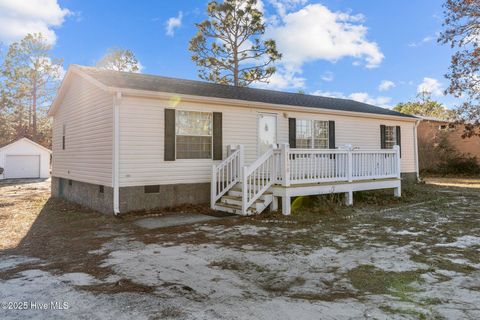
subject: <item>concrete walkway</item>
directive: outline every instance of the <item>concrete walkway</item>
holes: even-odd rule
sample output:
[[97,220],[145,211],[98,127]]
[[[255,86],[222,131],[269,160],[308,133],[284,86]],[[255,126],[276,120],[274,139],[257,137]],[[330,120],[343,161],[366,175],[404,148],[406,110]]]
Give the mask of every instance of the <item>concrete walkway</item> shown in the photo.
[[216,217],[195,213],[182,213],[180,214],[174,214],[166,216],[152,217],[139,219],[134,222],[137,226],[148,229],[152,229],[168,227],[185,225],[221,219]]

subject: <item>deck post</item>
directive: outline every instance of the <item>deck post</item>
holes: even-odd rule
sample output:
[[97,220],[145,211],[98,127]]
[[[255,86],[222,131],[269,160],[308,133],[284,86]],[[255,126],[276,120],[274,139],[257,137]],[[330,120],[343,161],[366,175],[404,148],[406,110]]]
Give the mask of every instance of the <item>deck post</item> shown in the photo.
[[349,191],[345,193],[345,205],[348,206],[352,206],[353,204],[353,191]]
[[401,197],[401,187],[398,187],[394,188],[394,197],[398,198]]
[[284,196],[282,196],[282,214],[285,215],[290,215],[291,213],[291,197],[286,195]]
[[392,148],[396,151],[396,155],[397,173],[397,178],[400,179],[401,179],[401,171],[400,154],[400,147],[397,145],[396,145]]
[[211,209],[215,209],[216,197],[217,188],[216,190],[217,185],[216,166],[214,165],[212,165],[212,170],[211,189],[211,196],[210,205]]
[[289,143],[285,143],[281,145],[281,162],[282,186],[286,187],[290,186],[290,171],[289,150]]
[[272,202],[270,206],[270,210],[273,211],[277,211],[278,209],[278,197],[276,196],[271,196],[273,197]]

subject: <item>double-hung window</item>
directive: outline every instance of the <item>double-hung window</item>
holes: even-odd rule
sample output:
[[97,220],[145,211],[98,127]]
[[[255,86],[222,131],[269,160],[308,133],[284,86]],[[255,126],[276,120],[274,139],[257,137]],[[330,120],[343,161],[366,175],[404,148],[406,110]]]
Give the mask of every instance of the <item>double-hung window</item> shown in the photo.
[[385,148],[388,149],[393,149],[393,147],[397,144],[396,127],[394,126],[385,126]]
[[213,117],[212,113],[206,112],[188,111],[178,110],[176,116],[176,159],[212,159],[212,141],[213,121]]
[[329,121],[310,120],[296,119],[296,148],[307,148],[324,149],[329,148]]

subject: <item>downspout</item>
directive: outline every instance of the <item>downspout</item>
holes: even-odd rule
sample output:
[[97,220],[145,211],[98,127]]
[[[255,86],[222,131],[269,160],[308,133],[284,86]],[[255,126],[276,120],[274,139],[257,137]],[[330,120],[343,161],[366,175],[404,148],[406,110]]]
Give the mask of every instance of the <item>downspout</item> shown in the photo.
[[113,196],[113,207],[114,215],[117,216],[120,214],[119,197],[119,159],[120,137],[119,138],[120,130],[119,124],[120,116],[120,109],[119,111],[122,95],[123,94],[119,91],[114,94],[113,101],[114,124],[113,159],[113,170],[112,174]]
[[414,130],[414,137],[415,155],[415,163],[417,179],[417,182],[420,182],[419,168],[418,149],[418,141],[417,132],[417,128],[420,123],[421,120],[417,120],[415,123]]

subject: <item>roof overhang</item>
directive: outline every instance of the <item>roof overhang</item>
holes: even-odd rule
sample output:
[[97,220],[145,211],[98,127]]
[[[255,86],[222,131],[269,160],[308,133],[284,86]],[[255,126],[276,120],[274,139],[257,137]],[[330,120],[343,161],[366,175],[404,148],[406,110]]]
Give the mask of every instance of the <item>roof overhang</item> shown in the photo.
[[165,92],[142,90],[107,86],[84,72],[77,65],[71,65],[68,70],[55,99],[48,113],[49,116],[53,116],[58,108],[70,84],[73,73],[79,76],[101,89],[109,93],[114,94],[120,92],[125,97],[138,97],[169,100],[173,97],[179,98],[184,101],[204,103],[226,106],[232,106],[254,108],[252,107],[274,110],[280,110],[294,112],[316,113],[336,115],[353,116],[358,117],[380,119],[389,119],[398,121],[415,122],[421,119],[414,117],[407,117],[372,113],[349,111],[320,108],[315,108],[292,105],[275,104],[235,99],[212,97]]

